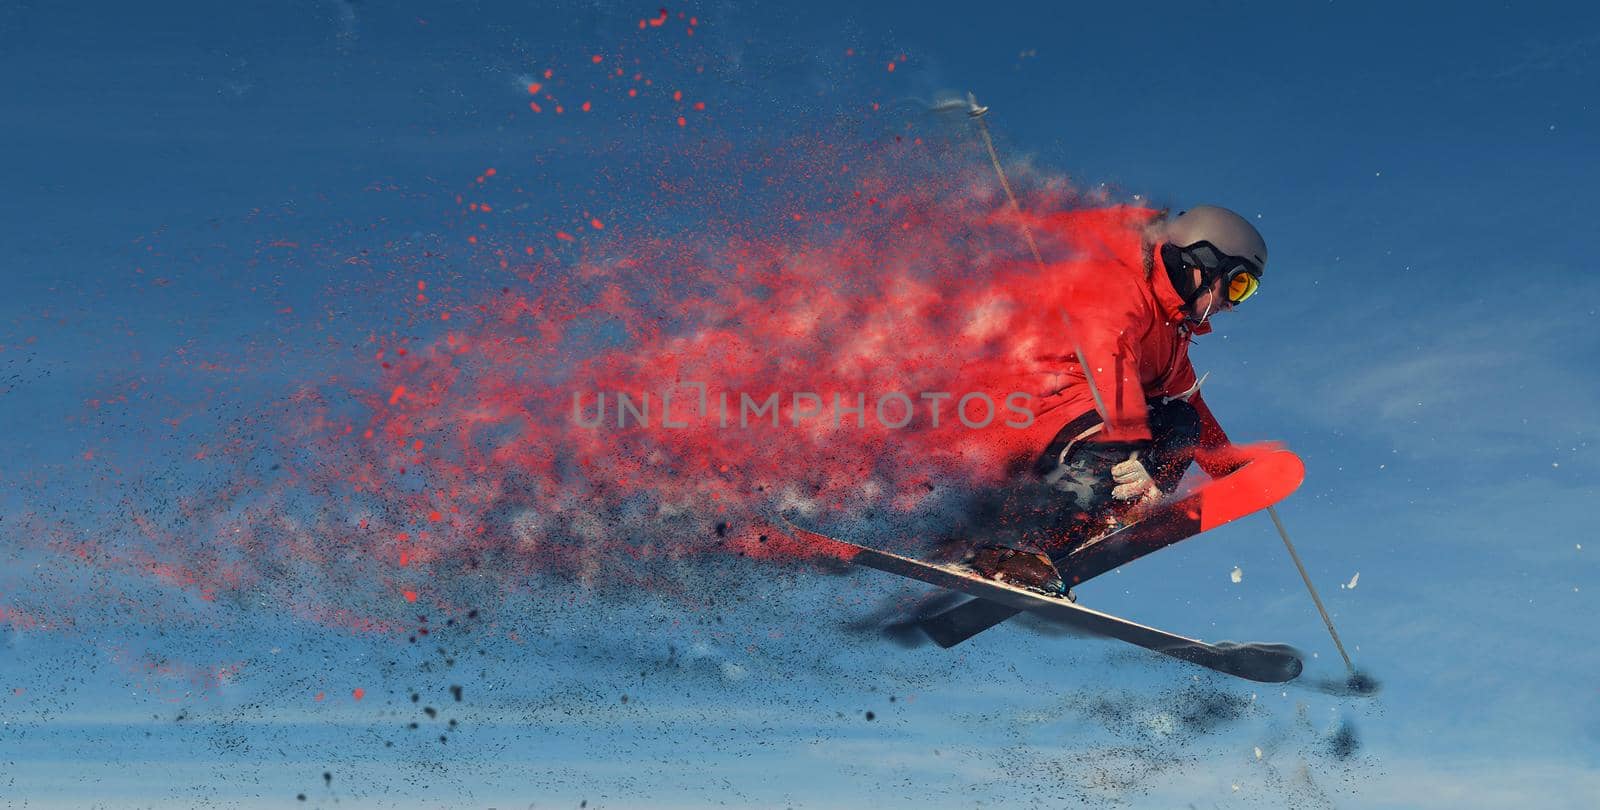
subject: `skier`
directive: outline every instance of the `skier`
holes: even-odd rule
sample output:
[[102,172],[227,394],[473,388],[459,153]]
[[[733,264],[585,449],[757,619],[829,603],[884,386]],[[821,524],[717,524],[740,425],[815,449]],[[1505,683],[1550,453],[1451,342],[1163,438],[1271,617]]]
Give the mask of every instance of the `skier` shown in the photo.
[[1210,318],[1249,299],[1257,291],[1268,253],[1262,236],[1247,220],[1226,208],[1197,205],[1169,221],[1153,210],[1131,220],[1144,226],[1127,240],[1125,251],[1140,253],[1095,267],[1096,282],[1082,294],[1075,291],[1064,336],[1071,344],[1065,385],[1045,408],[1054,413],[1077,414],[1061,427],[1018,485],[1008,488],[997,500],[998,515],[987,541],[970,555],[967,563],[984,575],[1070,597],[1070,591],[1049,556],[1139,519],[1174,489],[1192,460],[1213,478],[1225,475],[1241,462],[1205,403],[1187,351],[1192,337],[1210,332]]

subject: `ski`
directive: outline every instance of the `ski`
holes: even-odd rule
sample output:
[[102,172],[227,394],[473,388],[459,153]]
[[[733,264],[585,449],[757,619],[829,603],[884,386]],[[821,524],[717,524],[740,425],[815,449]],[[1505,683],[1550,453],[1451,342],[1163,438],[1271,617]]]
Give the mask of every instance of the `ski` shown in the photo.
[[[1161,506],[1141,521],[1085,542],[1052,558],[1070,586],[1078,585],[1170,545],[1278,503],[1296,490],[1304,478],[1304,463],[1288,450],[1276,450],[1260,455],[1228,475],[1212,481],[1188,495]],[[936,643],[947,649],[1018,614],[1020,610],[1003,601],[977,599],[969,601],[918,622],[918,626]]]
[[1276,683],[1290,681],[1301,673],[1303,664],[1297,651],[1287,645],[1254,643],[1238,644],[1224,642],[1214,644],[1173,634],[1007,583],[989,579],[963,566],[935,564],[862,546],[788,524],[790,530],[817,550],[839,559],[978,597],[986,604],[1003,605],[1015,612],[1028,611],[1081,631],[1126,642],[1223,673],[1254,681]]

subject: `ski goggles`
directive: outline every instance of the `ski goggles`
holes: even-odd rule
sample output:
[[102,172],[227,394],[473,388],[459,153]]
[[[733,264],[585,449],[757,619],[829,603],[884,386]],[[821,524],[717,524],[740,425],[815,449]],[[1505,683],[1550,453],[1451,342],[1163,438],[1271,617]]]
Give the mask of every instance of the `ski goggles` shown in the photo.
[[1186,265],[1202,270],[1202,289],[1218,278],[1223,279],[1223,293],[1228,303],[1236,305],[1252,297],[1259,288],[1261,271],[1253,262],[1248,259],[1228,255],[1204,240],[1179,249],[1180,258]]

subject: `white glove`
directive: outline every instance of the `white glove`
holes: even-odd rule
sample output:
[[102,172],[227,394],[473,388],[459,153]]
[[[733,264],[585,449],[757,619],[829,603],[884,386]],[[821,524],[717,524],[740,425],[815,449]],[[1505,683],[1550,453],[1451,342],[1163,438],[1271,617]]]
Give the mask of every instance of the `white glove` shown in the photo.
[[1163,495],[1135,452],[1127,460],[1114,465],[1111,469],[1113,480],[1116,484],[1112,491],[1112,496],[1115,500],[1153,502],[1159,500]]

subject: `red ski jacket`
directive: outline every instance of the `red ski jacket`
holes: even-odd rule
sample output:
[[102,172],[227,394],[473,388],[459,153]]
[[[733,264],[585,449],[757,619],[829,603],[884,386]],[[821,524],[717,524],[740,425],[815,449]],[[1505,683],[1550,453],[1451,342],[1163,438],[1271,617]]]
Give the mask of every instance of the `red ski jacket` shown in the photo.
[[[1183,300],[1170,283],[1156,244],[1147,235],[1160,213],[1149,209],[1120,208],[1091,212],[1071,212],[1047,219],[1048,227],[1074,230],[1063,238],[1082,245],[1084,229],[1095,233],[1091,252],[1065,267],[1060,278],[1071,287],[1062,300],[1064,353],[1054,354],[1059,388],[1043,393],[1040,410],[1057,427],[1096,408],[1095,399],[1079,359],[1079,350],[1091,369],[1094,386],[1104,403],[1105,428],[1089,440],[1103,442],[1149,440],[1146,400],[1190,394],[1197,377],[1187,353],[1192,335],[1210,332],[1209,324],[1188,324],[1182,309]],[[1197,390],[1187,398],[1197,410],[1202,424],[1201,447],[1209,451],[1228,447],[1229,441]],[[1208,475],[1224,475],[1231,467],[1224,454],[1200,453],[1197,460]]]

